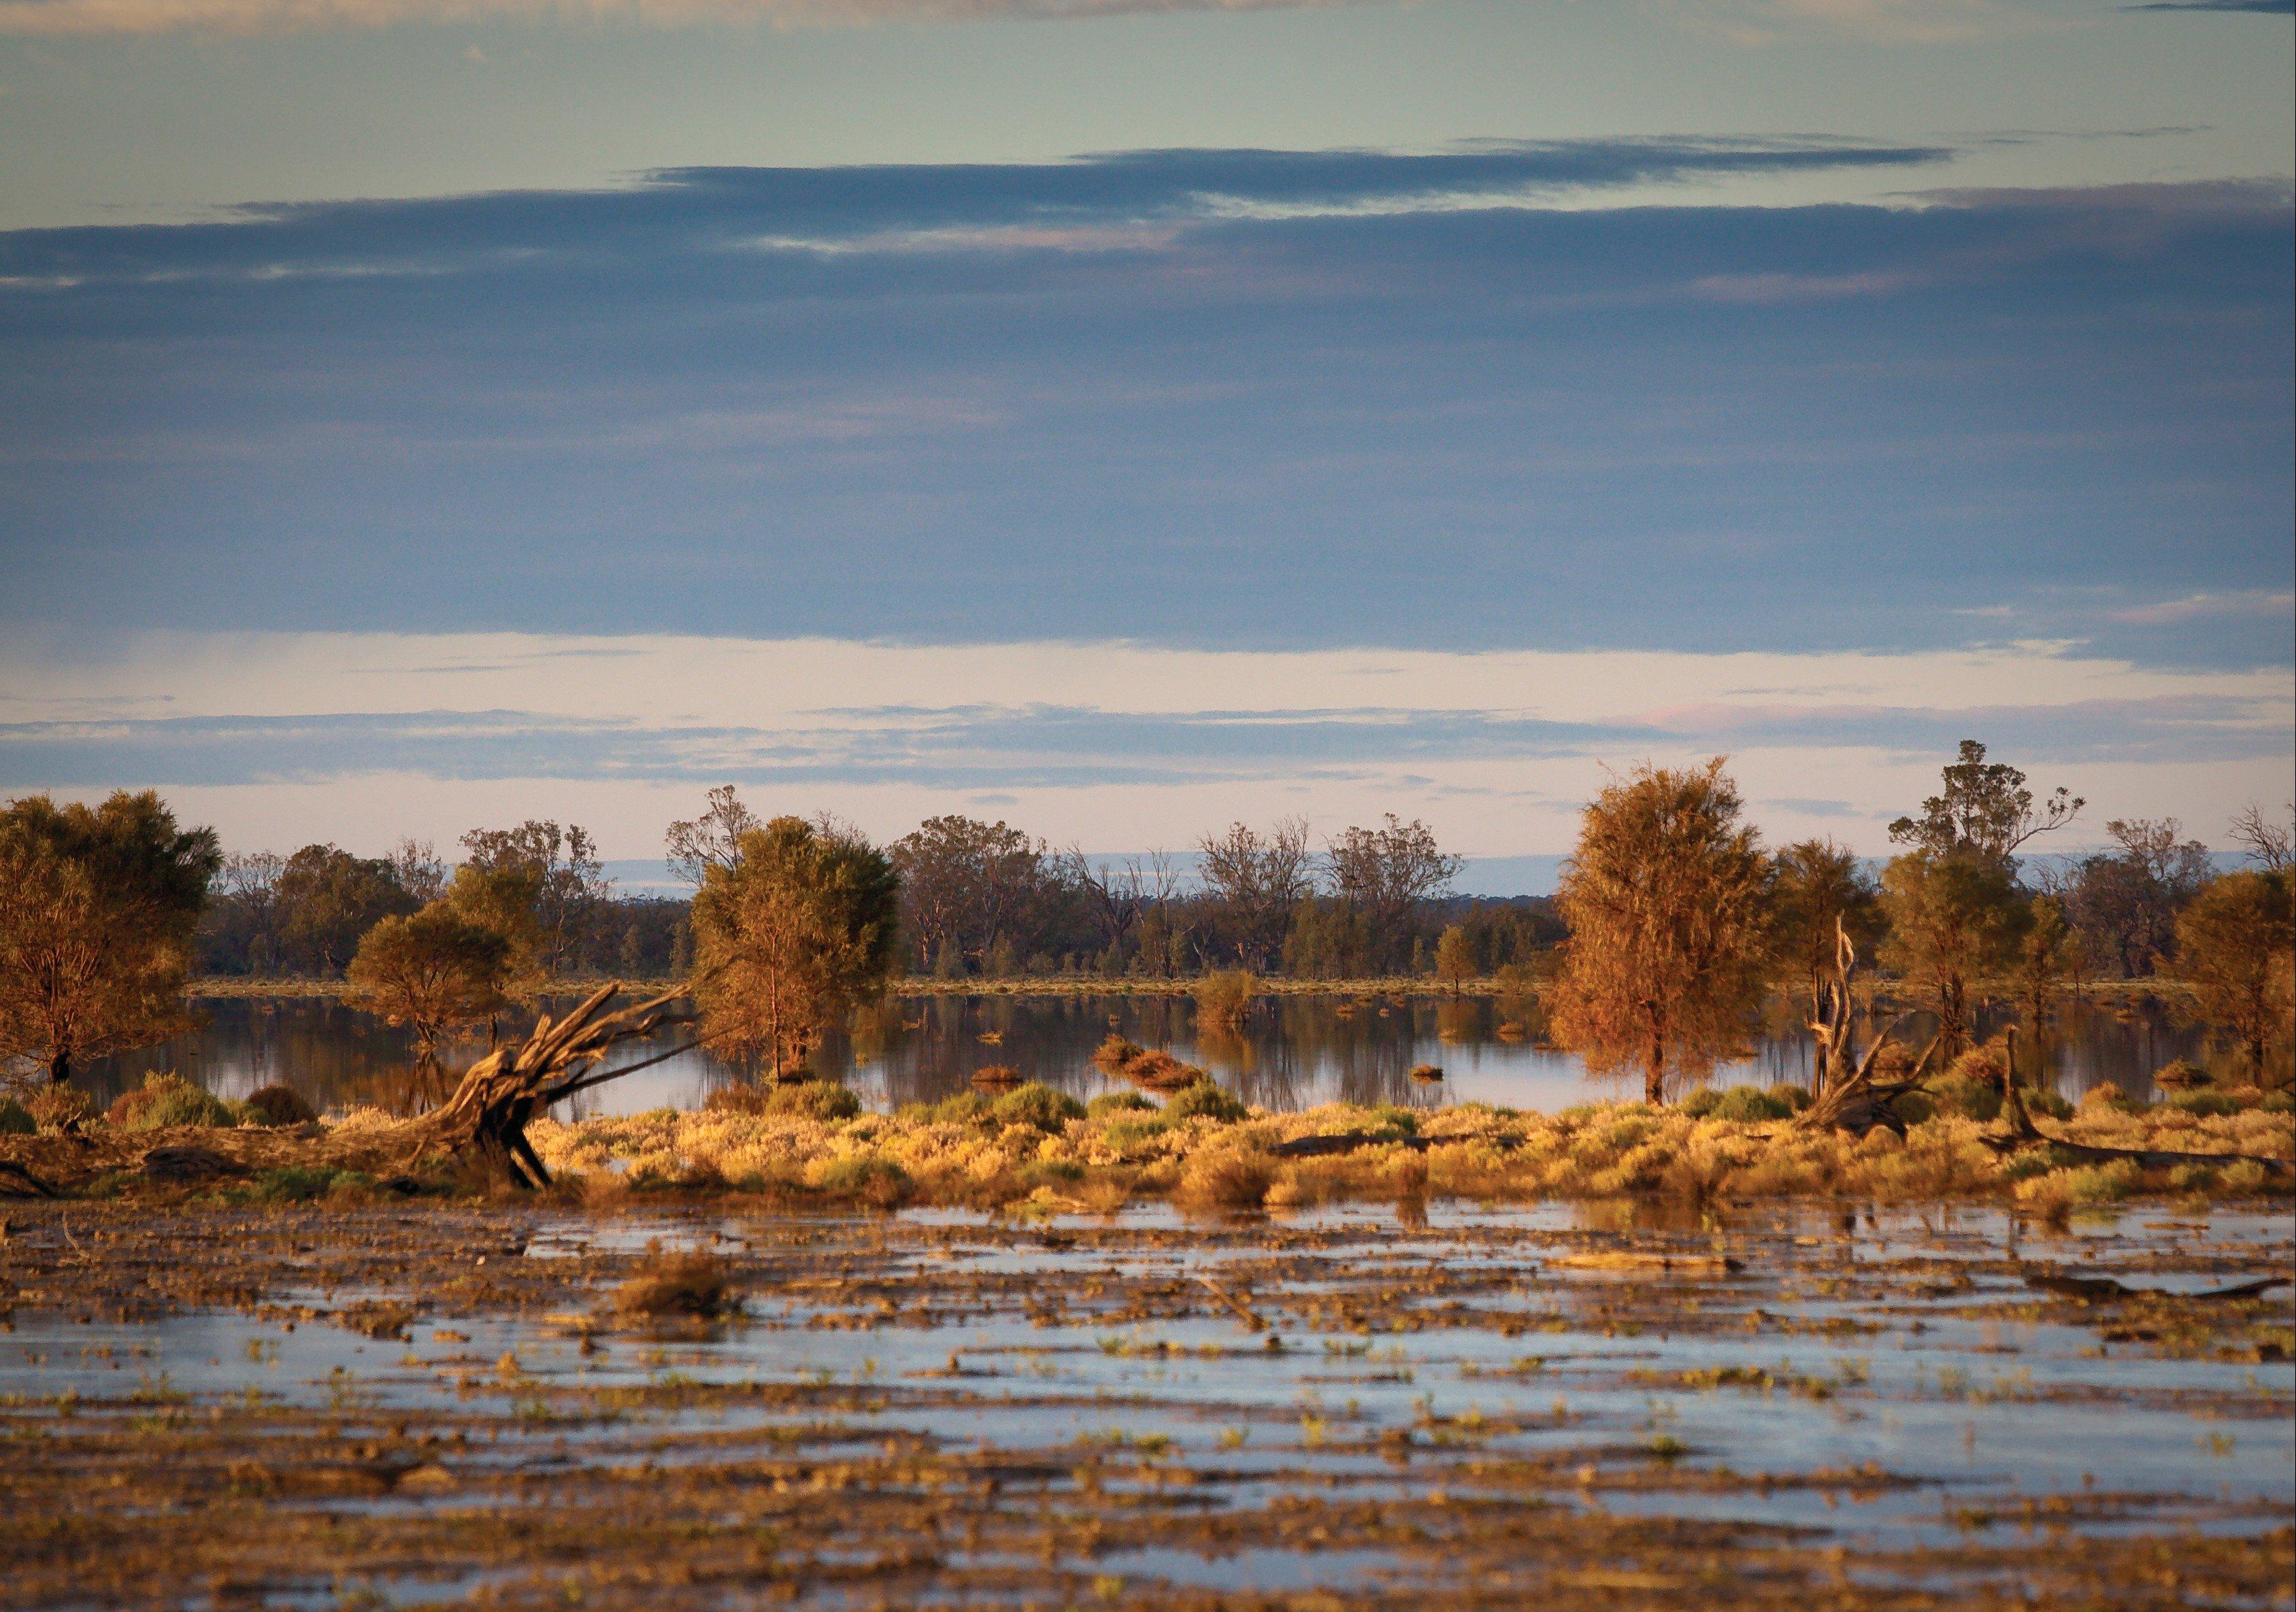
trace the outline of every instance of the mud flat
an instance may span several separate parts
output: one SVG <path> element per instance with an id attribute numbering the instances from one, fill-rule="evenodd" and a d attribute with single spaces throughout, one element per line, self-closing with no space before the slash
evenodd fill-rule
<path id="1" fill-rule="evenodd" d="M 1357 1205 L 1190 1219 L 1163 1202 L 1081 1215 L 1037 1205 L 813 1215 L 716 1199 L 604 1205 L 497 1199 L 239 1206 L 186 1199 L 10 1203 L 1 1255 L 1 1606 L 716 1606 L 1592 1607 L 2289 1606 L 2296 1471 L 2291 1222 L 2284 1206 L 2128 1204 L 2049 1223 L 2006 1205 Z"/>

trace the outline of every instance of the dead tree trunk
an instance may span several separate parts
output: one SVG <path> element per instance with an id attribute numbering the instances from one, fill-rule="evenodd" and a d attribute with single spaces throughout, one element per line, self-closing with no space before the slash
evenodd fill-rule
<path id="1" fill-rule="evenodd" d="M 1809 1027 L 1817 1042 L 1818 1086 L 1811 1104 L 1795 1122 L 1803 1128 L 1865 1131 L 1881 1124 L 1902 1133 L 1905 1125 L 1890 1107 L 1892 1099 L 1918 1086 L 1939 1043 L 1934 1036 L 1906 1078 L 1883 1084 L 1874 1078 L 1877 1057 L 1908 1016 L 1902 1014 L 1877 1035 L 1861 1059 L 1853 1059 L 1856 1006 L 1852 982 L 1858 961 L 1855 947 L 1838 918 L 1835 976 L 1819 983 L 1818 1009 Z"/>
<path id="2" fill-rule="evenodd" d="M 561 1020 L 543 1015 L 530 1036 L 499 1046 L 468 1070 L 448 1102 L 417 1122 L 421 1133 L 412 1158 L 439 1153 L 473 1157 L 522 1187 L 547 1186 L 550 1177 L 526 1135 L 525 1127 L 537 1114 L 581 1091 L 673 1057 L 701 1043 L 695 1040 L 639 1063 L 606 1072 L 594 1068 L 616 1043 L 649 1035 L 665 1026 L 692 1022 L 693 1014 L 666 1011 L 686 994 L 684 986 L 614 1013 L 601 1012 L 621 988 L 617 981 L 601 986 Z"/>

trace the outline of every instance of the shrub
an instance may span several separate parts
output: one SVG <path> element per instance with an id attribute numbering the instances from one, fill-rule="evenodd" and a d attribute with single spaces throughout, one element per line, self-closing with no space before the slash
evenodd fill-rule
<path id="1" fill-rule="evenodd" d="M 86 1092 L 70 1085 L 52 1085 L 46 1089 L 35 1092 L 22 1105 L 41 1129 L 60 1129 L 69 1125 L 94 1118 L 97 1111 L 94 1099 Z"/>
<path id="2" fill-rule="evenodd" d="M 270 1203 L 304 1202 L 328 1195 L 338 1190 L 349 1190 L 371 1184 L 368 1177 L 357 1172 L 340 1171 L 326 1166 L 289 1166 L 265 1171 L 254 1177 L 243 1191 L 245 1196 L 254 1201 Z"/>
<path id="3" fill-rule="evenodd" d="M 2157 1085 L 2169 1090 L 2186 1090 L 2204 1087 L 2211 1084 L 2211 1077 L 2206 1070 L 2186 1060 L 2177 1059 L 2156 1070 L 2152 1077 Z"/>
<path id="4" fill-rule="evenodd" d="M 38 1126 L 31 1113 L 12 1097 L 0 1098 L 0 1134 L 32 1134 L 37 1131 Z"/>
<path id="5" fill-rule="evenodd" d="M 859 1098 L 843 1083 L 823 1081 L 778 1084 L 769 1091 L 766 1105 L 767 1114 L 808 1117 L 826 1124 L 850 1120 L 860 1112 Z"/>
<path id="6" fill-rule="evenodd" d="M 760 1116 L 801 1117 L 832 1124 L 854 1117 L 859 1111 L 858 1097 L 840 1083 L 808 1080 L 782 1082 L 762 1086 L 742 1082 L 726 1085 L 711 1092 L 704 1105 L 705 1110 Z"/>
<path id="7" fill-rule="evenodd" d="M 107 1119 L 123 1130 L 140 1132 L 176 1126 L 231 1127 L 238 1121 L 228 1106 L 205 1090 L 172 1073 L 160 1072 L 147 1076 L 144 1087 L 121 1095 L 107 1112 Z"/>
<path id="8" fill-rule="evenodd" d="M 1768 1092 L 1749 1084 L 1741 1084 L 1719 1092 L 1708 1088 L 1694 1093 L 1681 1105 L 1685 1112 L 1696 1117 L 1710 1117 L 1742 1124 L 1769 1122 L 1791 1117 L 1796 1108 L 1783 1093 Z"/>
<path id="9" fill-rule="evenodd" d="M 1197 1004 L 1199 1022 L 1203 1027 L 1233 1030 L 1240 1022 L 1259 992 L 1259 982 L 1249 970 L 1213 972 L 1203 977 L 1195 986 L 1193 994 Z"/>
<path id="10" fill-rule="evenodd" d="M 892 1161 L 873 1155 L 846 1157 L 831 1161 L 822 1171 L 817 1183 L 824 1194 L 886 1209 L 900 1207 L 914 1193 L 914 1183 L 906 1172 Z"/>
<path id="11" fill-rule="evenodd" d="M 626 1313 L 650 1315 L 677 1314 L 710 1318 L 738 1306 L 738 1298 L 732 1293 L 724 1264 L 704 1250 L 665 1256 L 657 1242 L 648 1244 L 646 1264 L 615 1292 L 615 1308 Z"/>
<path id="12" fill-rule="evenodd" d="M 1264 1153 L 1225 1150 L 1200 1156 L 1190 1164 L 1179 1184 L 1177 1195 L 1183 1202 L 1195 1207 L 1236 1210 L 1259 1207 L 1277 1176 L 1276 1163 Z"/>
<path id="13" fill-rule="evenodd" d="M 2133 1099 L 2117 1084 L 2107 1081 L 2084 1093 L 2079 1106 L 2083 1109 L 2096 1109 L 2125 1113 L 2134 1113 L 2141 1110 L 2143 1105 Z"/>
<path id="14" fill-rule="evenodd" d="M 1068 1121 L 1083 1117 L 1086 1109 L 1074 1098 L 1038 1082 L 1030 1082 L 996 1099 L 990 1113 L 999 1124 L 1007 1126 L 1029 1126 L 1047 1133 L 1059 1131 Z"/>
<path id="15" fill-rule="evenodd" d="M 1157 1106 L 1138 1092 L 1121 1092 L 1103 1094 L 1093 1099 L 1085 1106 L 1087 1118 L 1099 1119 L 1122 1113 L 1152 1111 Z"/>
<path id="16" fill-rule="evenodd" d="M 1939 1112 L 1984 1123 L 1998 1118 L 2003 1097 L 1997 1084 L 1985 1084 L 1965 1074 L 1951 1073 L 1931 1083 L 1925 1090 Z M 1963 1060 L 1956 1060 L 1956 1070 Z"/>
<path id="17" fill-rule="evenodd" d="M 2165 1100 L 2165 1107 L 2203 1117 L 2222 1116 L 2241 1112 L 2246 1105 L 2236 1095 L 2228 1092 L 2199 1089 L 2176 1091 Z"/>
<path id="18" fill-rule="evenodd" d="M 258 1089 L 246 1099 L 242 1107 L 247 1123 L 263 1126 L 283 1126 L 299 1125 L 314 1120 L 317 1117 L 310 1105 L 289 1086 L 275 1084 Z"/>
<path id="19" fill-rule="evenodd" d="M 977 1124 L 989 1121 L 993 1107 L 992 1101 L 980 1092 L 967 1091 L 937 1102 L 918 1102 L 904 1105 L 896 1117 L 915 1124 Z"/>
<path id="20" fill-rule="evenodd" d="M 1187 1085 L 1168 1101 L 1163 1111 L 1167 1118 L 1176 1121 L 1203 1117 L 1226 1125 L 1243 1120 L 1249 1111 L 1246 1105 L 1226 1092 L 1208 1077 Z"/>

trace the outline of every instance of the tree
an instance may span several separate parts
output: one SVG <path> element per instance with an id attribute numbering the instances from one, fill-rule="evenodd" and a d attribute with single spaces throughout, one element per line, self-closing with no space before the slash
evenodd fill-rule
<path id="1" fill-rule="evenodd" d="M 562 973 L 583 942 L 611 892 L 591 835 L 578 824 L 562 828 L 552 820 L 529 820 L 511 830 L 472 830 L 461 838 L 470 859 L 464 866 L 496 882 L 486 905 L 507 922 L 506 935 L 522 929 L 530 941 L 532 963 L 554 979 Z M 531 887 L 531 924 L 511 924 L 507 904 L 513 889 Z"/>
<path id="2" fill-rule="evenodd" d="M 353 1003 L 381 1014 L 390 1023 L 413 1028 L 419 1051 L 427 1056 L 447 1032 L 489 1019 L 505 1004 L 504 991 L 511 969 L 511 943 L 496 929 L 466 918 L 447 901 L 434 901 L 411 915 L 384 917 L 364 936 L 348 970 Z"/>
<path id="3" fill-rule="evenodd" d="M 2214 875 L 2208 849 L 2198 841 L 2180 840 L 2181 824 L 2172 819 L 2111 821 L 2106 827 L 2120 850 L 2082 859 L 2067 890 L 2070 913 L 2092 948 L 2116 960 L 2125 978 L 2153 973 L 2159 962 L 2174 953 L 2176 915 Z"/>
<path id="4" fill-rule="evenodd" d="M 2235 815 L 2229 827 L 2229 836 L 2266 872 L 2284 872 L 2292 870 L 2292 842 L 2296 842 L 2296 834 L 2291 828 L 2266 818 L 2260 806 L 2251 802 Z M 2287 810 L 2296 814 L 2296 804 L 2292 804 Z"/>
<path id="5" fill-rule="evenodd" d="M 222 861 L 213 830 L 183 830 L 155 792 L 122 792 L 93 809 L 79 804 L 59 806 L 45 795 L 16 799 L 0 813 L 0 1058 L 28 1060 L 45 1066 L 53 1083 L 68 1081 L 75 1066 L 105 1054 L 161 1041 L 190 1026 L 180 997 L 202 904 Z"/>
<path id="6" fill-rule="evenodd" d="M 2081 942 L 2057 897 L 2042 894 L 2030 902 L 2030 920 L 2019 947 L 2014 980 L 2018 1005 L 2037 1048 L 2054 1024 L 2055 1012 L 2081 960 Z"/>
<path id="7" fill-rule="evenodd" d="M 920 968 L 933 968 L 946 948 L 953 947 L 957 959 L 986 970 L 999 942 L 1011 939 L 1008 931 L 1022 915 L 1041 878 L 1045 845 L 999 821 L 992 825 L 956 814 L 931 818 L 890 847 L 903 896 L 903 929 Z"/>
<path id="8" fill-rule="evenodd" d="M 2087 802 L 2061 787 L 2038 806 L 2021 772 L 2003 764 L 1986 762 L 1986 746 L 1966 739 L 1960 743 L 1958 761 L 1942 769 L 1943 792 L 1925 800 L 1920 817 L 1901 817 L 1890 826 L 1890 839 L 1940 858 L 1964 851 L 1984 859 L 2009 863 L 2016 849 L 2036 836 L 2070 824 Z"/>
<path id="9" fill-rule="evenodd" d="M 1804 986 L 1809 995 L 1813 1019 L 1824 1016 L 1823 999 L 1826 982 L 1838 974 L 1838 937 L 1844 934 L 1858 953 L 1870 954 L 1884 927 L 1877 887 L 1856 854 L 1829 839 L 1809 839 L 1786 846 L 1777 853 L 1772 912 L 1774 945 L 1779 963 Z M 1823 1089 L 1829 1076 L 1822 1042 L 1813 1089 Z"/>
<path id="10" fill-rule="evenodd" d="M 882 989 L 897 960 L 899 876 L 891 860 L 856 835 L 832 834 L 795 817 L 781 817 L 742 835 L 732 865 L 709 864 L 692 908 L 698 970 L 694 991 L 709 1039 L 734 1052 L 764 1056 L 775 1074 L 800 1066 L 828 1025 Z"/>
<path id="11" fill-rule="evenodd" d="M 271 851 L 226 855 L 202 915 L 199 933 L 198 966 L 202 972 L 261 975 L 275 973 L 284 966 L 286 947 L 277 888 L 286 860 Z"/>
<path id="12" fill-rule="evenodd" d="M 348 961 L 365 932 L 383 917 L 412 912 L 418 905 L 398 883 L 395 869 L 388 860 L 360 858 L 332 844 L 303 847 L 286 860 L 275 886 L 287 954 L 301 970 L 332 976 Z"/>
<path id="13" fill-rule="evenodd" d="M 1350 827 L 1331 845 L 1328 861 L 1333 891 L 1342 901 L 1363 914 L 1369 929 L 1374 954 L 1367 960 L 1374 969 L 1392 971 L 1407 957 L 1417 937 L 1415 921 L 1421 903 L 1443 894 L 1463 864 L 1463 858 L 1440 852 L 1432 831 L 1419 819 L 1404 824 L 1390 812 L 1380 828 Z"/>
<path id="14" fill-rule="evenodd" d="M 1445 928 L 1439 939 L 1435 957 L 1435 974 L 1448 984 L 1454 995 L 1457 995 L 1463 986 L 1478 976 L 1479 969 L 1472 944 L 1464 925 L 1454 924 Z"/>
<path id="15" fill-rule="evenodd" d="M 1972 1027 L 1972 986 L 1977 979 L 2009 972 L 2032 921 L 2031 909 L 2019 890 L 2006 860 L 1966 847 L 1941 854 L 1925 848 L 1893 859 L 1884 871 L 1882 900 L 1890 931 L 1880 952 L 1882 961 L 1899 973 L 1937 1018 L 1940 1051 L 1948 1060 L 1969 1042 Z"/>
<path id="16" fill-rule="evenodd" d="M 1559 1043 L 1581 1052 L 1594 1073 L 1640 1067 L 1647 1101 L 1661 1101 L 1669 1077 L 1706 1072 L 1717 1060 L 1741 1050 L 1762 994 L 1771 867 L 1753 829 L 1740 822 L 1742 802 L 1718 757 L 1703 768 L 1676 772 L 1643 765 L 1624 782 L 1612 785 L 1585 810 L 1578 847 L 1563 871 L 1557 900 L 1570 933 L 1552 1002 L 1552 1033 Z"/>
<path id="17" fill-rule="evenodd" d="M 710 866 L 731 869 L 738 859 L 740 839 L 762 824 L 740 800 L 735 787 L 728 785 L 709 790 L 706 808 L 697 819 L 672 822 L 666 834 L 667 860 L 671 872 L 699 888 Z"/>
<path id="18" fill-rule="evenodd" d="M 2284 869 L 2270 871 L 2242 871 L 2218 877 L 2185 908 L 2177 920 L 2177 972 L 2192 988 L 2198 1018 L 2232 1031 L 2241 1044 L 2254 1077 L 2261 1084 L 2269 1051 L 2288 1040 L 2296 1010 L 2296 878 Z"/>
<path id="19" fill-rule="evenodd" d="M 1303 818 L 1281 819 L 1265 837 L 1239 821 L 1219 836 L 1207 835 L 1199 843 L 1199 874 L 1215 910 L 1214 922 L 1226 947 L 1248 970 L 1266 970 L 1281 945 L 1295 904 L 1313 888 L 1308 824 Z"/>

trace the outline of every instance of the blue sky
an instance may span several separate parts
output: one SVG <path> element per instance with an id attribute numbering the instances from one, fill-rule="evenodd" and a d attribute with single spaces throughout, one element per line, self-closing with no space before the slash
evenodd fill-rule
<path id="1" fill-rule="evenodd" d="M 599 822 L 613 855 L 641 857 L 709 782 L 737 780 L 773 808 L 841 810 L 890 835 L 931 810 L 975 809 L 1101 850 L 1185 843 L 1230 817 L 1303 810 L 1326 832 L 1391 807 L 1486 857 L 1552 855 L 1603 767 L 1729 751 L 1775 834 L 1832 831 L 1867 851 L 1964 735 L 2088 793 L 2103 815 L 2177 814 L 2207 837 L 2244 800 L 2281 798 L 2291 770 L 2296 340 L 2289 7 L 2136 9 L 2048 0 L 1729 0 L 1233 8 L 714 0 L 568 9 L 518 0 L 0 0 L 0 790 L 158 784 L 242 844 L 388 839 L 537 814 Z"/>

